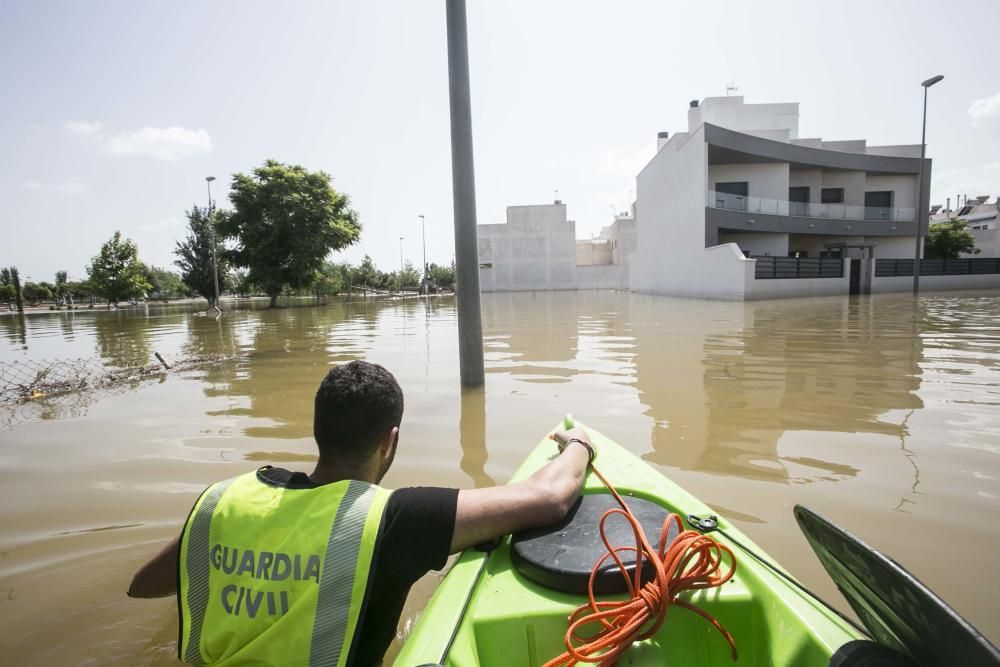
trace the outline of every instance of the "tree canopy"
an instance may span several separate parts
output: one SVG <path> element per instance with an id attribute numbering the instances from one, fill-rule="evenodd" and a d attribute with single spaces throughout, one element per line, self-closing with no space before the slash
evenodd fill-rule
<path id="1" fill-rule="evenodd" d="M 92 260 L 87 269 L 90 285 L 97 294 L 107 299 L 109 308 L 120 301 L 132 298 L 142 297 L 151 287 L 145 276 L 145 268 L 138 258 L 138 251 L 134 242 L 127 238 L 123 239 L 120 231 L 116 231 L 112 238 L 103 244 L 98 254 Z"/>
<path id="2" fill-rule="evenodd" d="M 190 293 L 190 289 L 185 284 L 177 273 L 164 269 L 153 266 L 144 267 L 144 274 L 146 279 L 150 284 L 149 297 L 159 299 L 179 298 Z"/>
<path id="3" fill-rule="evenodd" d="M 240 173 L 234 174 L 230 192 L 230 199 L 234 210 L 220 221 L 220 228 L 226 238 L 235 241 L 235 246 L 227 252 L 234 266 L 248 269 L 248 280 L 270 296 L 272 307 L 284 288 L 300 289 L 310 287 L 330 252 L 352 245 L 359 237 L 361 229 L 356 212 L 350 208 L 348 197 L 332 188 L 330 176 L 324 172 L 310 172 L 298 165 L 286 165 L 271 159 L 248 175 Z"/>
<path id="4" fill-rule="evenodd" d="M 215 225 L 216 237 L 221 235 L 219 221 L 226 216 L 226 212 L 216 211 L 210 215 L 207 209 L 192 206 L 191 210 L 186 211 L 189 227 L 185 241 L 177 241 L 174 253 L 178 258 L 173 262 L 181 271 L 181 278 L 188 287 L 208 300 L 210 306 L 214 305 L 215 297 L 212 258 L 212 232 L 211 225 Z M 231 284 L 229 261 L 218 245 L 217 237 L 217 257 L 220 293 L 229 288 Z"/>
<path id="5" fill-rule="evenodd" d="M 975 246 L 975 237 L 968 231 L 966 221 L 953 218 L 946 222 L 930 224 L 925 242 L 924 256 L 929 259 L 958 259 L 961 253 L 975 254 L 979 252 Z"/>

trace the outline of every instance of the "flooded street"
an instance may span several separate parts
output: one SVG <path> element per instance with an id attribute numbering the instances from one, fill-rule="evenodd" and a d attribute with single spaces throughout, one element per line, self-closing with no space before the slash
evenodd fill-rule
<path id="1" fill-rule="evenodd" d="M 175 600 L 129 600 L 124 594 L 135 568 L 175 534 L 203 487 L 267 463 L 309 471 L 316 457 L 311 436 L 313 395 L 328 366 L 360 357 L 383 364 L 397 376 L 407 398 L 398 454 L 384 485 L 480 486 L 504 482 L 547 430 L 567 412 L 633 451 L 733 521 L 803 582 L 842 608 L 846 607 L 796 527 L 791 508 L 798 502 L 821 512 L 905 565 L 996 643 L 1000 641 L 1000 604 L 981 574 L 990 572 L 1000 547 L 1000 407 L 1000 294 L 896 295 L 741 303 L 696 301 L 611 292 L 543 292 L 483 295 L 487 380 L 485 392 L 459 390 L 456 310 L 452 299 L 335 302 L 324 306 L 228 311 L 219 321 L 179 306 L 116 312 L 87 311 L 0 317 L 0 363 L 98 357 L 112 367 L 154 363 L 154 351 L 172 361 L 221 352 L 233 360 L 131 385 L 0 409 L 0 482 L 3 488 L 0 545 L 0 643 L 7 664 L 174 664 L 177 614 Z M 414 589 L 401 622 L 401 638 L 438 580 L 431 574 Z"/>

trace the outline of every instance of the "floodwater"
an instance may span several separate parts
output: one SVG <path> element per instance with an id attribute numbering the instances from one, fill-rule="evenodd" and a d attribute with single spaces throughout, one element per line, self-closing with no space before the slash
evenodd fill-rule
<path id="1" fill-rule="evenodd" d="M 227 312 L 219 321 L 183 308 L 0 316 L 0 362 L 100 357 L 108 365 L 150 364 L 156 351 L 173 361 L 211 353 L 238 355 L 226 363 L 122 387 L 0 409 L 0 508 L 0 648 L 6 664 L 173 664 L 177 627 L 174 600 L 129 600 L 124 593 L 135 569 L 177 531 L 198 493 L 210 483 L 270 463 L 308 471 L 315 457 L 311 436 L 312 394 L 329 365 L 360 358 L 381 362 L 396 374 L 407 398 L 399 452 L 385 485 L 483 486 L 506 481 L 523 457 L 566 412 L 615 439 L 727 516 L 809 586 L 844 607 L 794 523 L 791 507 L 801 502 L 825 514 L 906 566 L 993 640 L 1000 643 L 1000 606 L 991 574 L 1000 548 L 1000 292 L 923 296 L 916 303 L 907 295 L 722 303 L 614 293 L 562 293 L 483 295 L 487 380 L 486 391 L 459 391 L 455 305 L 452 300 L 334 303 L 325 306 Z M 431 574 L 414 589 L 399 627 L 403 638 L 440 575 Z"/>

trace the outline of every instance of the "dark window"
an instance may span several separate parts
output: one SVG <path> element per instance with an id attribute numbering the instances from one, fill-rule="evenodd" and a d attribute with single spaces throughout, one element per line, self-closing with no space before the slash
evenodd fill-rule
<path id="1" fill-rule="evenodd" d="M 726 209 L 744 211 L 746 210 L 746 198 L 748 195 L 748 182 L 715 183 L 715 207 Z"/>
<path id="2" fill-rule="evenodd" d="M 809 187 L 805 186 L 789 187 L 789 203 L 790 201 L 789 212 L 790 215 L 803 216 L 808 215 L 809 191 Z"/>
<path id="3" fill-rule="evenodd" d="M 823 188 L 821 192 L 821 203 L 826 204 L 840 204 L 844 203 L 844 188 Z"/>
<path id="4" fill-rule="evenodd" d="M 893 191 L 873 191 L 865 193 L 865 220 L 888 220 L 892 219 Z"/>
<path id="5" fill-rule="evenodd" d="M 721 183 L 716 183 L 715 189 L 717 192 L 745 197 L 748 196 L 748 182 L 723 182 Z"/>

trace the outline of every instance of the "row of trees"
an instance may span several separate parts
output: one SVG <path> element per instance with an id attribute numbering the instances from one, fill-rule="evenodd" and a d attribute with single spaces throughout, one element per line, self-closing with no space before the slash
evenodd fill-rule
<path id="1" fill-rule="evenodd" d="M 187 212 L 188 232 L 175 248 L 177 272 L 145 265 L 139 258 L 135 243 L 116 231 L 87 266 L 88 279 L 77 282 L 69 281 L 64 270 L 57 273 L 55 283 L 29 283 L 18 289 L 16 267 L 0 273 L 0 300 L 11 301 L 23 294 L 29 302 L 58 301 L 72 302 L 96 296 L 106 299 L 109 305 L 135 298 L 166 298 L 200 295 L 214 305 L 213 248 L 217 259 L 219 292 L 231 291 L 241 295 L 264 294 L 270 297 L 272 307 L 281 294 L 335 294 L 354 287 L 395 290 L 419 287 L 422 278 L 410 262 L 399 271 L 386 273 L 378 270 L 367 255 L 359 266 L 327 261 L 330 253 L 348 247 L 360 238 L 361 226 L 347 196 L 333 189 L 329 174 L 269 160 L 249 174 L 235 173 L 230 190 L 231 210 L 193 207 Z M 454 288 L 454 268 L 430 264 L 426 281 L 443 289 Z"/>

